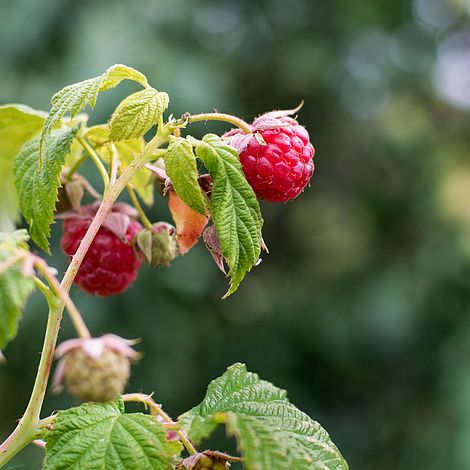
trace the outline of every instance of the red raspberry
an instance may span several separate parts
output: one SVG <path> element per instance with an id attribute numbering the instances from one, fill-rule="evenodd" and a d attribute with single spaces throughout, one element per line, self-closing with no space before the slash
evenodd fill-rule
<path id="1" fill-rule="evenodd" d="M 108 296 L 121 293 L 127 289 L 136 279 L 138 270 L 143 260 L 143 254 L 135 251 L 132 243 L 134 238 L 142 229 L 141 225 L 127 215 L 113 211 L 98 232 L 91 245 L 75 278 L 74 282 L 80 286 L 89 293 L 104 296 Z M 92 214 L 96 209 L 83 208 L 81 213 L 70 213 L 64 217 L 63 233 L 61 244 L 63 251 L 72 258 L 92 221 Z"/>
<path id="2" fill-rule="evenodd" d="M 241 135 L 239 131 L 231 131 L 228 135 L 233 135 L 231 143 L 239 152 L 241 164 L 246 177 L 258 198 L 274 202 L 285 202 L 295 198 L 303 191 L 313 174 L 314 170 L 313 158 L 315 153 L 314 148 L 310 142 L 307 130 L 293 119 L 280 112 L 273 112 L 261 116 L 253 122 L 253 133 L 248 135 Z"/>

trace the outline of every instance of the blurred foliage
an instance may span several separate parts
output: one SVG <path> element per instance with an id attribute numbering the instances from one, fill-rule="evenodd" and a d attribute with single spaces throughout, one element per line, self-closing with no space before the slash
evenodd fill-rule
<path id="1" fill-rule="evenodd" d="M 133 373 L 132 389 L 155 392 L 174 417 L 199 401 L 208 382 L 235 361 L 245 361 L 251 369 L 289 391 L 290 399 L 326 427 L 354 470 L 470 469 L 470 182 L 470 5 L 467 0 L 290 0 L 214 0 L 186 2 L 182 0 L 81 0 L 3 0 L 0 4 L 0 102 L 21 102 L 47 111 L 51 94 L 66 84 L 96 75 L 117 61 L 143 70 L 155 87 L 170 93 L 172 113 L 209 111 L 213 108 L 251 118 L 268 109 L 293 107 L 302 99 L 306 100 L 299 119 L 308 127 L 317 150 L 316 171 L 309 190 L 289 205 L 264 205 L 265 237 L 271 252 L 231 299 L 220 301 L 226 283 L 201 245 L 175 262 L 171 269 L 143 269 L 136 285 L 128 293 L 110 300 L 89 297 L 76 290 L 72 292 L 95 333 L 111 331 L 129 337 L 142 337 L 145 356 Z M 5 436 L 21 413 L 29 396 L 45 322 L 45 303 L 37 296 L 31 300 L 19 336 L 6 351 L 8 364 L 0 369 L 0 433 Z M 106 120 L 130 84 L 101 96 L 92 121 Z M 11 468 L 38 468 L 42 452 L 31 447 L 13 462 Z M 43 414 L 73 404 L 66 394 L 48 397 Z M 151 213 L 154 220 L 169 217 L 162 201 Z M 50 263 L 65 268 L 65 260 L 57 247 Z M 62 340 L 73 334 L 66 320 Z M 61 234 L 59 224 L 54 227 L 55 247 Z M 202 123 L 194 129 L 202 134 L 206 129 Z"/>

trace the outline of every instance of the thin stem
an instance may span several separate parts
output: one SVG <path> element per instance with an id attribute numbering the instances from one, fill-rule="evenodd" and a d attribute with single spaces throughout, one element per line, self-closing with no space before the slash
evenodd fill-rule
<path id="1" fill-rule="evenodd" d="M 171 430 L 176 431 L 180 429 L 180 427 L 179 423 L 175 422 L 166 422 L 162 424 L 165 430 L 169 431 Z"/>
<path id="2" fill-rule="evenodd" d="M 28 406 L 23 416 L 20 420 L 16 428 L 4 443 L 0 447 L 0 468 L 4 465 L 35 438 L 39 417 L 47 386 L 48 379 L 53 360 L 54 353 L 62 317 L 62 308 L 61 304 L 52 302 L 50 306 L 48 319 L 41 357 L 34 386 Z"/>
<path id="3" fill-rule="evenodd" d="M 86 139 L 78 136 L 77 140 L 83 147 L 87 152 L 98 170 L 102 178 L 105 188 L 109 187 L 109 182 L 110 182 L 108 173 L 105 167 L 100 158 L 96 152 Z"/>
<path id="4" fill-rule="evenodd" d="M 133 188 L 131 184 L 127 184 L 127 189 L 133 204 L 136 209 L 143 224 L 146 228 L 152 229 L 153 225 L 152 224 L 146 215 L 141 205 Z"/>
<path id="5" fill-rule="evenodd" d="M 72 166 L 70 166 L 67 172 L 66 177 L 68 181 L 71 181 L 73 176 L 79 167 L 84 163 L 88 156 L 84 154 L 74 162 Z"/>
<path id="6" fill-rule="evenodd" d="M 123 402 L 136 402 L 141 403 L 150 409 L 152 415 L 154 416 L 158 415 L 162 417 L 165 422 L 173 425 L 174 423 L 170 416 L 154 401 L 150 395 L 146 395 L 141 393 L 132 393 L 130 394 L 126 394 L 122 396 Z M 175 431 L 190 455 L 193 455 L 197 453 L 197 450 L 184 433 L 183 431 L 176 429 Z"/>
<path id="7" fill-rule="evenodd" d="M 69 314 L 77 334 L 82 338 L 91 338 L 91 335 L 79 311 L 71 299 L 67 291 L 63 289 L 54 275 L 52 275 L 48 266 L 41 258 L 37 258 L 35 262 L 35 266 L 48 282 L 51 287 L 63 303 Z"/>
<path id="8" fill-rule="evenodd" d="M 49 303 L 51 302 L 54 295 L 51 291 L 49 287 L 38 278 L 34 276 L 34 282 L 37 289 L 41 291 L 41 292 Z"/>
<path id="9" fill-rule="evenodd" d="M 187 122 L 191 123 L 211 120 L 227 122 L 234 125 L 242 130 L 245 134 L 249 134 L 252 132 L 250 124 L 243 120 L 235 116 L 227 114 L 214 112 L 215 113 L 204 113 L 195 115 L 191 115 L 187 116 Z"/>

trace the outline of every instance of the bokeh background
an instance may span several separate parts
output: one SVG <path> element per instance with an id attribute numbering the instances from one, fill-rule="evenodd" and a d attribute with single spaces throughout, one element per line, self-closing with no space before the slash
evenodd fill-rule
<path id="1" fill-rule="evenodd" d="M 155 87 L 170 93 L 172 114 L 217 110 L 238 114 L 248 120 L 267 110 L 292 108 L 305 99 L 299 119 L 309 130 L 317 150 L 316 171 L 309 190 L 290 204 L 262 204 L 266 221 L 264 236 L 271 250 L 234 296 L 222 302 L 226 282 L 202 245 L 175 261 L 170 269 L 142 269 L 137 284 L 124 295 L 106 300 L 72 292 L 95 334 L 111 331 L 127 337 L 142 337 L 145 356 L 134 371 L 131 389 L 153 392 L 174 417 L 200 401 L 208 382 L 236 360 L 287 390 L 292 401 L 324 425 L 354 470 L 470 469 L 470 4 L 468 0 L 219 0 L 205 1 L 161 0 L 0 0 L 0 103 L 19 102 L 47 111 L 51 94 L 66 84 L 94 76 L 116 61 L 143 70 Z M 44 301 L 38 296 L 31 297 L 18 338 L 5 350 L 9 362 L 0 368 L 0 436 L 6 435 L 25 407 L 39 356 L 46 315 Z M 101 96 L 91 122 L 106 120 L 123 94 L 137 89 L 132 84 L 125 84 Z M 31 446 L 6 468 L 39 469 L 42 454 Z M 43 415 L 75 403 L 67 394 L 47 397 Z M 154 220 L 169 218 L 163 200 L 150 212 Z M 66 262 L 57 247 L 49 262 L 63 271 Z M 197 125 L 193 129 L 196 135 L 221 127 Z M 61 339 L 73 335 L 66 319 Z M 61 224 L 57 224 L 52 233 L 57 246 Z"/>

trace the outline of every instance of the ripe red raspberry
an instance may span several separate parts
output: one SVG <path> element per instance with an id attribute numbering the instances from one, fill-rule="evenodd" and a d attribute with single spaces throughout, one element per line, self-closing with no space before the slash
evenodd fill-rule
<path id="1" fill-rule="evenodd" d="M 80 286 L 89 293 L 104 296 L 108 296 L 121 293 L 127 289 L 136 279 L 138 270 L 143 260 L 143 253 L 136 253 L 132 242 L 135 236 L 142 230 L 142 226 L 122 211 L 124 205 L 116 205 L 112 212 L 103 223 L 91 245 L 75 278 L 74 282 Z M 61 244 L 63 251 L 71 258 L 75 253 L 89 226 L 96 211 L 96 206 L 87 206 L 82 208 L 81 213 L 71 212 L 64 214 L 63 234 Z"/>
<path id="2" fill-rule="evenodd" d="M 305 188 L 314 172 L 314 148 L 310 142 L 308 131 L 293 119 L 287 116 L 290 112 L 272 112 L 261 116 L 254 121 L 252 127 L 252 134 L 242 135 L 240 131 L 232 131 L 228 134 L 233 136 L 230 143 L 239 151 L 241 164 L 246 177 L 258 198 L 274 202 L 284 202 L 296 198 Z"/>

